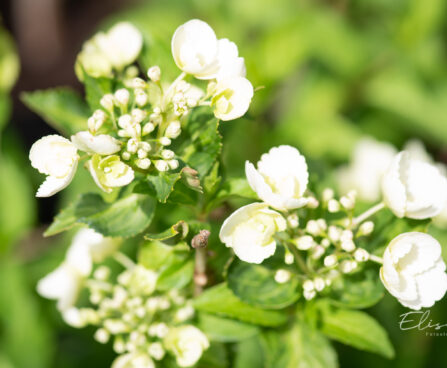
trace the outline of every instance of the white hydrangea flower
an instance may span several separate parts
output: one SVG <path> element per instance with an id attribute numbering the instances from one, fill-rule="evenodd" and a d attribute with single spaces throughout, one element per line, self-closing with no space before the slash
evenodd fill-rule
<path id="1" fill-rule="evenodd" d="M 73 308 L 77 300 L 79 293 L 83 286 L 85 279 L 90 275 L 94 262 L 99 262 L 105 259 L 107 256 L 116 251 L 120 243 L 120 239 L 106 238 L 91 229 L 82 228 L 75 236 L 70 246 L 67 251 L 65 259 L 60 266 L 40 280 L 37 285 L 37 290 L 39 294 L 49 299 L 57 300 L 57 308 L 64 314 L 64 318 L 68 323 L 75 320 L 76 314 Z"/>
<path id="2" fill-rule="evenodd" d="M 81 131 L 72 136 L 71 139 L 72 143 L 80 150 L 89 153 L 96 153 L 102 155 L 110 155 L 120 151 L 121 147 L 121 142 L 111 136 L 103 134 L 97 135 L 93 135 L 88 131 Z"/>
<path id="3" fill-rule="evenodd" d="M 418 310 L 422 307 L 428 308 L 443 297 L 447 289 L 447 281 L 446 266 L 441 256 L 441 247 L 437 240 L 425 233 L 413 232 L 402 234 L 393 239 L 386 249 L 383 258 L 383 265 L 380 271 L 380 277 L 384 285 L 391 294 L 398 299 L 401 304 L 411 309 Z"/>
<path id="4" fill-rule="evenodd" d="M 214 113 L 217 118 L 224 121 L 234 120 L 244 115 L 248 111 L 254 92 L 252 84 L 245 77 L 233 77 L 219 80 L 214 87 L 213 92 L 213 96 L 211 101 L 211 105 L 214 109 Z"/>
<path id="5" fill-rule="evenodd" d="M 357 143 L 354 150 L 351 163 L 347 166 L 340 168 L 337 173 L 337 178 L 340 189 L 343 193 L 347 193 L 354 189 L 362 200 L 373 202 L 379 200 L 381 196 L 380 187 L 381 178 L 388 168 L 390 163 L 398 151 L 390 144 L 377 141 L 371 138 L 364 138 Z"/>
<path id="6" fill-rule="evenodd" d="M 273 255 L 276 248 L 276 242 L 273 237 L 276 232 L 280 232 L 286 230 L 286 220 L 278 213 L 268 208 L 268 205 L 264 203 L 253 203 L 240 208 L 233 213 L 224 221 L 219 234 L 220 239 L 227 247 L 231 247 L 239 258 L 246 262 L 259 264 L 265 259 Z"/>
<path id="7" fill-rule="evenodd" d="M 124 67 L 134 62 L 138 56 L 142 48 L 143 42 L 143 38 L 138 29 L 128 22 L 120 22 L 115 25 L 105 34 L 103 33 L 98 35 L 96 41 L 100 50 L 104 53 L 114 68 L 120 70 Z"/>
<path id="8" fill-rule="evenodd" d="M 189 367 L 194 365 L 199 360 L 202 355 L 204 350 L 208 349 L 209 345 L 209 342 L 205 334 L 196 327 L 190 325 L 187 325 L 170 329 L 164 341 L 165 347 L 175 355 L 177 364 L 181 367 Z"/>
<path id="9" fill-rule="evenodd" d="M 308 169 L 305 159 L 296 148 L 285 145 L 273 148 L 267 153 L 262 155 L 260 160 L 257 164 L 257 171 L 254 165 L 247 161 L 245 168 L 247 179 L 251 187 L 262 200 L 277 210 L 284 211 L 301 207 L 306 205 L 307 201 L 303 196 L 308 184 Z"/>
<path id="10" fill-rule="evenodd" d="M 68 186 L 72 180 L 76 171 L 79 158 L 76 147 L 67 139 L 58 135 L 50 135 L 42 138 L 35 142 L 31 148 L 29 156 L 32 166 L 37 169 L 40 173 L 47 175 L 47 178 L 39 188 L 36 195 L 38 197 L 49 197 Z"/>
<path id="11" fill-rule="evenodd" d="M 95 154 L 88 162 L 88 168 L 96 184 L 105 192 L 110 193 L 115 188 L 125 186 L 134 180 L 134 172 L 132 168 L 120 160 L 119 156 L 115 155 L 108 156 L 103 158 L 99 155 Z"/>
<path id="12" fill-rule="evenodd" d="M 246 70 L 244 58 L 239 57 L 238 49 L 236 44 L 227 39 L 219 39 L 218 42 L 218 51 L 217 55 L 218 65 L 218 70 L 215 77 L 216 79 L 221 80 L 233 77 L 246 77 Z"/>
<path id="13" fill-rule="evenodd" d="M 439 214 L 446 205 L 447 201 L 447 180 L 441 173 L 437 167 L 428 163 L 413 159 L 408 152 L 403 151 L 396 155 L 387 171 L 382 178 L 382 189 L 384 201 L 394 214 L 399 217 L 406 217 L 416 219 L 423 219 L 433 217 Z"/>

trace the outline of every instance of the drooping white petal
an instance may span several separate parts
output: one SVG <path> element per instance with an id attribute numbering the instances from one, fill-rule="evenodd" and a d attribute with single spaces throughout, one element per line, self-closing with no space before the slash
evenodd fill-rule
<path id="1" fill-rule="evenodd" d="M 45 180 L 40 186 L 36 194 L 36 197 L 49 197 L 53 195 L 67 187 L 72 181 L 77 169 L 77 161 L 75 161 L 71 167 L 71 170 L 65 177 L 59 178 L 51 176 L 47 176 Z"/>
<path id="2" fill-rule="evenodd" d="M 110 155 L 120 151 L 121 147 L 121 142 L 118 140 L 108 135 L 103 134 L 97 135 L 93 135 L 88 131 L 83 131 L 77 133 L 71 137 L 72 143 L 80 150 L 89 153 L 94 153 L 102 155 Z"/>

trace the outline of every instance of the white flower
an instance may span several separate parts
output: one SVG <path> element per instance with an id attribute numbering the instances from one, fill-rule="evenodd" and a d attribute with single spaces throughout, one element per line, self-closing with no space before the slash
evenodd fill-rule
<path id="1" fill-rule="evenodd" d="M 265 259 L 273 255 L 276 248 L 276 242 L 273 237 L 276 232 L 284 231 L 286 227 L 286 220 L 278 213 L 269 209 L 267 204 L 261 203 L 253 203 L 240 208 L 227 218 L 224 222 L 220 231 L 220 239 L 227 247 L 231 247 L 239 258 L 246 262 L 259 264 Z"/>
<path id="2" fill-rule="evenodd" d="M 121 142 L 111 136 L 103 134 L 97 135 L 93 135 L 87 131 L 81 131 L 72 136 L 71 139 L 72 143 L 80 150 L 89 153 L 96 153 L 102 155 L 110 155 L 117 152 L 121 149 Z"/>
<path id="3" fill-rule="evenodd" d="M 391 294 L 398 299 L 401 304 L 412 309 L 418 310 L 422 307 L 428 308 L 443 297 L 447 289 L 447 275 L 445 272 L 446 267 L 441 255 L 441 247 L 437 240 L 425 233 L 413 232 L 402 234 L 393 239 L 387 247 L 383 256 L 383 265 L 380 271 L 380 276 L 384 285 Z"/>
<path id="4" fill-rule="evenodd" d="M 247 179 L 251 187 L 263 201 L 278 210 L 285 211 L 306 205 L 307 200 L 302 197 L 307 188 L 308 180 L 308 171 L 305 159 L 296 148 L 289 146 L 283 145 L 281 146 L 272 148 L 267 154 L 263 154 L 260 161 L 257 164 L 258 169 L 256 170 L 253 164 L 247 161 L 245 168 Z"/>
<path id="5" fill-rule="evenodd" d="M 108 156 L 104 158 L 96 154 L 88 162 L 88 168 L 96 184 L 105 192 L 110 193 L 115 188 L 125 186 L 134 180 L 134 172 L 132 168 L 121 161 L 118 155 Z"/>
<path id="6" fill-rule="evenodd" d="M 143 39 L 141 34 L 138 29 L 128 22 L 120 22 L 112 27 L 106 34 L 102 33 L 98 34 L 96 40 L 98 46 L 110 62 L 116 69 L 120 70 L 125 66 L 134 62 L 140 53 L 143 43 Z"/>
<path id="7" fill-rule="evenodd" d="M 32 166 L 37 169 L 40 173 L 47 175 L 47 178 L 39 188 L 36 195 L 38 197 L 48 197 L 67 187 L 73 178 L 76 171 L 79 158 L 76 147 L 67 139 L 58 135 L 50 135 L 37 140 L 31 148 L 29 156 Z"/>
<path id="8" fill-rule="evenodd" d="M 172 52 L 175 62 L 180 69 L 186 73 L 191 74 L 200 79 L 213 79 L 218 69 L 217 63 L 218 41 L 213 29 L 206 23 L 197 19 L 193 19 L 178 27 L 172 38 L 171 44 Z"/>
<path id="9" fill-rule="evenodd" d="M 223 80 L 219 80 L 214 87 L 213 92 L 213 96 L 211 100 L 211 106 L 214 107 L 214 113 L 217 118 L 226 121 L 237 119 L 245 114 L 249 107 L 254 92 L 252 84 L 244 77 L 232 77 Z"/>
<path id="10" fill-rule="evenodd" d="M 209 345 L 209 342 L 206 336 L 196 327 L 190 325 L 187 325 L 171 329 L 170 330 L 164 341 L 165 347 L 175 355 L 177 364 L 181 367 L 189 367 L 194 365 L 200 358 L 204 350 L 208 349 Z"/>
<path id="11" fill-rule="evenodd" d="M 106 238 L 93 230 L 89 229 L 82 229 L 74 237 L 72 243 L 67 251 L 65 259 L 58 268 L 53 271 L 38 282 L 37 287 L 39 294 L 49 299 L 53 299 L 58 301 L 57 306 L 60 311 L 64 313 L 64 317 L 67 322 L 71 321 L 76 314 L 73 308 L 85 280 L 92 271 L 93 263 L 101 261 L 110 254 L 115 252 L 120 243 L 119 239 Z"/>
<path id="12" fill-rule="evenodd" d="M 438 168 L 428 163 L 412 159 L 408 152 L 403 151 L 396 155 L 387 171 L 382 178 L 382 189 L 384 201 L 394 214 L 399 217 L 406 217 L 416 219 L 421 219 L 433 217 L 440 213 L 447 203 L 447 180 L 441 173 Z"/>
<path id="13" fill-rule="evenodd" d="M 148 354 L 142 352 L 136 351 L 118 356 L 113 362 L 111 368 L 155 368 L 155 364 Z"/>
<path id="14" fill-rule="evenodd" d="M 351 190 L 355 190 L 360 198 L 366 201 L 376 201 L 380 199 L 380 180 L 387 169 L 390 163 L 397 152 L 395 148 L 390 144 L 376 141 L 370 138 L 366 138 L 359 141 L 354 150 L 352 157 L 352 161 L 349 166 L 343 167 L 337 172 L 337 177 L 340 189 L 343 193 L 347 193 Z"/>

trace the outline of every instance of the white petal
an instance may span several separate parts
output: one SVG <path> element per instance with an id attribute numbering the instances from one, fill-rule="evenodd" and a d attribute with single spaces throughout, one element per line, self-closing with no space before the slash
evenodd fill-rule
<path id="1" fill-rule="evenodd" d="M 66 263 L 62 263 L 59 267 L 39 281 L 37 285 L 37 290 L 39 294 L 49 299 L 54 299 L 58 300 L 58 310 L 65 310 L 71 307 L 75 304 L 81 285 L 83 279 L 79 274 Z"/>
<path id="2" fill-rule="evenodd" d="M 88 243 L 82 242 L 73 242 L 69 248 L 66 255 L 66 262 L 81 275 L 88 276 L 91 272 L 93 265 L 92 259 L 90 254 L 89 247 Z"/>
<path id="3" fill-rule="evenodd" d="M 407 153 L 401 152 L 394 158 L 387 171 L 382 178 L 382 190 L 384 201 L 389 208 L 396 216 L 401 217 L 405 216 L 406 204 L 406 189 L 402 179 L 402 177 L 408 165 L 409 156 Z"/>
<path id="4" fill-rule="evenodd" d="M 72 243 L 72 247 L 76 247 L 83 244 L 87 245 L 89 253 L 93 262 L 101 262 L 107 257 L 115 252 L 119 246 L 122 241 L 118 238 L 104 237 L 103 235 L 97 232 L 92 229 L 86 228 L 81 228 L 77 233 L 73 239 Z"/>
<path id="5" fill-rule="evenodd" d="M 82 316 L 79 309 L 75 307 L 72 307 L 62 311 L 62 316 L 65 322 L 69 325 L 76 328 L 81 328 L 85 326 L 86 324 L 82 317 Z"/>
<path id="6" fill-rule="evenodd" d="M 71 140 L 76 147 L 80 150 L 89 153 L 96 153 L 102 155 L 110 155 L 117 152 L 121 150 L 121 142 L 118 140 L 108 135 L 103 134 L 94 136 L 90 132 L 86 131 L 82 131 L 72 136 Z"/>
<path id="7" fill-rule="evenodd" d="M 227 39 L 219 39 L 218 42 L 218 50 L 217 57 L 219 68 L 215 77 L 220 80 L 233 77 L 246 77 L 246 71 L 245 62 L 243 58 L 238 56 L 238 49 L 235 43 L 232 42 Z"/>
<path id="8" fill-rule="evenodd" d="M 197 19 L 193 19 L 178 27 L 173 36 L 171 43 L 172 52 L 176 65 L 182 70 L 187 73 L 192 74 L 199 78 L 206 79 L 211 79 L 217 68 L 217 62 L 216 58 L 218 49 L 217 42 L 217 38 L 212 28 L 206 23 Z"/>
<path id="9" fill-rule="evenodd" d="M 68 186 L 71 182 L 76 172 L 77 166 L 77 161 L 71 166 L 71 170 L 68 175 L 62 178 L 58 178 L 51 176 L 47 176 L 46 180 L 42 183 L 37 192 L 35 197 L 49 197 L 55 194 Z"/>
<path id="10" fill-rule="evenodd" d="M 421 301 L 421 306 L 427 308 L 432 306 L 437 301 L 443 298 L 447 290 L 447 275 L 445 272 L 446 267 L 445 264 L 441 258 L 439 258 L 434 267 L 424 272 L 416 277 L 416 281 Z"/>

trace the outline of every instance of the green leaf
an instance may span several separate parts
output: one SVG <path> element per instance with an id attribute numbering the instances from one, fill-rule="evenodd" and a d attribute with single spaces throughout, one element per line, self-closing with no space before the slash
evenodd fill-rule
<path id="1" fill-rule="evenodd" d="M 147 183 L 149 184 L 149 188 L 157 199 L 162 203 L 166 203 L 167 199 L 174 189 L 175 184 L 181 177 L 181 171 L 177 172 L 161 172 L 154 175 L 151 174 L 147 175 Z"/>
<path id="2" fill-rule="evenodd" d="M 244 340 L 239 342 L 236 347 L 237 351 L 234 363 L 234 368 L 265 368 L 264 349 L 258 336 L 256 336 L 249 339 Z"/>
<path id="3" fill-rule="evenodd" d="M 377 321 L 366 313 L 359 311 L 344 309 L 333 308 L 321 302 L 320 308 L 322 320 L 321 330 L 328 337 L 359 349 L 371 352 L 376 353 L 390 359 L 394 357 L 394 349 L 385 330 Z"/>
<path id="4" fill-rule="evenodd" d="M 363 272 L 350 275 L 338 279 L 332 283 L 329 296 L 331 303 L 340 307 L 355 308 L 368 308 L 379 302 L 384 297 L 384 287 L 377 275 L 377 268 L 374 264 L 374 268 L 366 269 Z"/>
<path id="5" fill-rule="evenodd" d="M 194 273 L 194 261 L 189 252 L 178 252 L 173 254 L 171 258 L 168 266 L 160 272 L 157 282 L 157 289 L 161 291 L 168 291 L 174 289 L 179 289 L 184 287 L 192 281 Z"/>
<path id="6" fill-rule="evenodd" d="M 237 197 L 250 199 L 259 200 L 258 196 L 250 187 L 246 178 L 230 178 L 225 180 L 223 184 L 217 192 L 212 202 L 209 206 L 212 208 L 217 206 L 221 203 L 233 197 Z"/>
<path id="7" fill-rule="evenodd" d="M 300 295 L 298 291 L 298 281 L 295 277 L 285 283 L 277 283 L 274 278 L 275 271 L 260 265 L 251 264 L 235 260 L 231 265 L 228 271 L 228 275 L 227 279 L 229 288 L 233 291 L 235 295 L 245 302 L 254 306 L 267 309 L 279 309 L 284 308 L 292 304 L 298 299 Z"/>
<path id="8" fill-rule="evenodd" d="M 212 342 L 207 350 L 205 350 L 196 367 L 199 368 L 224 368 L 228 367 L 228 354 L 224 344 L 216 342 Z"/>
<path id="9" fill-rule="evenodd" d="M 160 233 L 154 234 L 146 234 L 144 238 L 147 240 L 167 240 L 175 237 L 180 234 L 180 237 L 183 238 L 188 234 L 188 224 L 183 221 L 179 221 L 166 230 Z"/>
<path id="10" fill-rule="evenodd" d="M 338 367 L 337 356 L 335 351 L 328 340 L 318 331 L 304 323 L 296 321 L 290 329 L 282 332 L 274 331 L 268 331 L 263 334 L 263 342 L 265 347 L 266 359 L 265 368 L 274 368 L 278 367 L 285 368 L 334 368 Z"/>
<path id="11" fill-rule="evenodd" d="M 128 237 L 136 235 L 140 233 L 149 226 L 154 215 L 156 204 L 155 200 L 148 196 L 137 194 L 132 194 L 111 203 L 105 202 L 102 197 L 98 194 L 87 193 L 82 195 L 66 209 L 56 216 L 54 221 L 44 234 L 46 236 L 50 236 L 69 229 L 79 223 L 88 225 L 91 228 L 101 233 L 105 236 Z"/>
<path id="12" fill-rule="evenodd" d="M 73 134 L 81 130 L 86 130 L 87 126 L 87 120 L 90 114 L 89 108 L 78 94 L 74 91 L 68 88 L 59 88 L 23 93 L 21 96 L 22 100 L 31 110 L 40 115 L 43 119 L 57 130 L 64 134 L 68 135 Z"/>
<path id="13" fill-rule="evenodd" d="M 239 320 L 264 326 L 278 326 L 285 323 L 288 319 L 286 314 L 276 311 L 265 310 L 254 307 L 239 300 L 232 292 L 225 283 L 222 283 L 204 291 L 200 296 L 195 299 L 194 304 L 195 308 L 201 311 L 234 318 Z"/>
<path id="14" fill-rule="evenodd" d="M 113 80 L 106 77 L 102 77 L 96 78 L 91 76 L 84 72 L 84 80 L 83 82 L 85 86 L 86 99 L 89 106 L 92 111 L 101 108 L 100 101 L 104 95 L 109 93 L 113 93 Z"/>
<path id="15" fill-rule="evenodd" d="M 192 281 L 194 270 L 193 254 L 185 243 L 180 243 L 174 246 L 169 246 L 159 241 L 151 241 L 143 245 L 140 249 L 138 257 L 138 262 L 147 268 L 155 270 L 159 273 L 157 284 L 157 289 L 163 291 L 167 291 L 174 288 L 180 288 L 184 287 Z"/>
<path id="16" fill-rule="evenodd" d="M 210 314 L 204 313 L 200 313 L 199 316 L 198 326 L 211 340 L 223 342 L 235 342 L 250 338 L 259 333 L 259 328 L 253 325 L 230 319 L 220 317 Z"/>
<path id="17" fill-rule="evenodd" d="M 206 176 L 215 164 L 220 153 L 222 145 L 221 141 L 222 139 L 218 130 L 219 122 L 214 116 L 208 107 L 200 107 L 194 109 L 189 113 L 184 132 L 182 134 L 186 139 L 176 152 L 180 152 L 179 156 L 190 166 L 197 171 L 201 180 Z"/>

